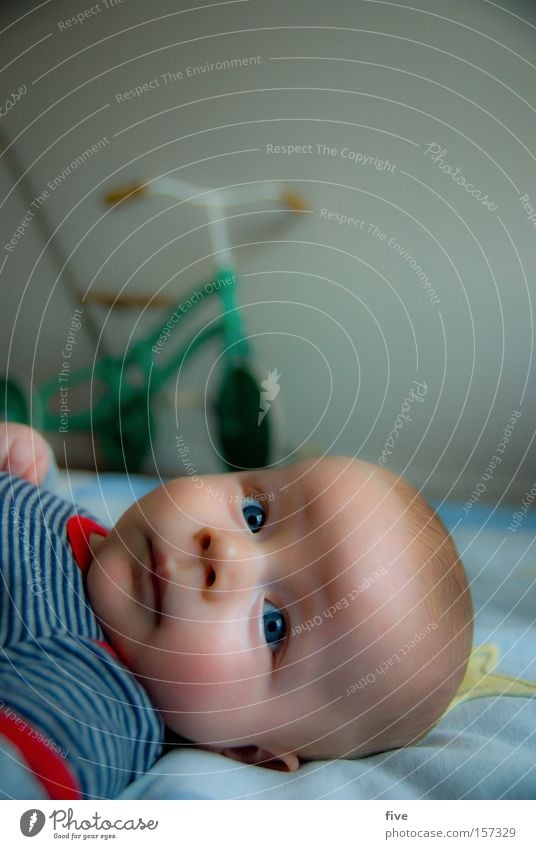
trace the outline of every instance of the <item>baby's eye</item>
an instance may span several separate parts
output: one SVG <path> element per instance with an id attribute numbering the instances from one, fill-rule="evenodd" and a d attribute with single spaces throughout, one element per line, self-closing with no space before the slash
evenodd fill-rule
<path id="1" fill-rule="evenodd" d="M 242 511 L 247 524 L 252 533 L 258 533 L 264 525 L 266 520 L 266 512 L 260 501 L 253 497 L 249 497 L 244 500 Z"/>
<path id="2" fill-rule="evenodd" d="M 278 647 L 278 643 L 285 638 L 287 629 L 286 625 L 286 621 L 283 613 L 269 601 L 265 600 L 263 611 L 263 626 L 265 638 L 271 650 L 275 651 Z"/>

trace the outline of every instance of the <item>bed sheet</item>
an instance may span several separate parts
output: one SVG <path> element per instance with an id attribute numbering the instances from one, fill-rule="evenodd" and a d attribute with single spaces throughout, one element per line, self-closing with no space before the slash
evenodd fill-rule
<path id="1" fill-rule="evenodd" d="M 317 762 L 304 765 L 293 775 L 239 764 L 221 756 L 189 747 L 168 753 L 151 771 L 128 787 L 121 798 L 175 799 L 196 798 L 314 799 L 318 798 L 389 799 L 536 798 L 536 517 L 529 512 L 515 530 L 508 529 L 517 505 L 476 505 L 467 513 L 461 503 L 451 502 L 435 505 L 452 533 L 469 575 L 475 611 L 475 650 L 463 698 L 452 707 L 425 739 L 415 746 L 354 761 Z M 79 472 L 59 475 L 55 490 L 92 511 L 105 525 L 111 525 L 132 502 L 161 482 L 150 478 Z"/>

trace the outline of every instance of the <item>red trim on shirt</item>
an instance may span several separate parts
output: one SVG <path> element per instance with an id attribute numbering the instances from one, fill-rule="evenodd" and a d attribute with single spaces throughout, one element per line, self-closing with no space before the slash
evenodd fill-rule
<path id="1" fill-rule="evenodd" d="M 76 562 L 82 572 L 86 572 L 93 558 L 89 543 L 90 534 L 95 533 L 106 538 L 108 534 L 108 530 L 93 520 L 85 517 L 74 515 L 68 519 L 66 525 L 68 538 L 71 545 Z"/>
<path id="2" fill-rule="evenodd" d="M 108 643 L 104 641 L 98 640 L 93 640 L 92 642 L 107 650 L 115 659 L 120 660 L 119 656 L 112 646 Z"/>
<path id="3" fill-rule="evenodd" d="M 4 735 L 18 750 L 35 776 L 43 786 L 50 799 L 71 800 L 81 799 L 82 795 L 76 779 L 58 753 L 52 750 L 43 742 L 38 739 L 38 732 L 24 719 L 13 712 L 8 717 L 4 712 L 0 713 L 0 734 Z"/>

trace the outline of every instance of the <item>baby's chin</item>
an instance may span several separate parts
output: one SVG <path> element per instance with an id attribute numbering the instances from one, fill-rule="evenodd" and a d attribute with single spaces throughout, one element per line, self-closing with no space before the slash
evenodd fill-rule
<path id="1" fill-rule="evenodd" d="M 105 544 L 107 537 L 105 537 L 100 534 L 94 533 L 89 534 L 89 547 L 92 555 L 92 559 L 89 569 L 93 563 L 99 552 Z"/>

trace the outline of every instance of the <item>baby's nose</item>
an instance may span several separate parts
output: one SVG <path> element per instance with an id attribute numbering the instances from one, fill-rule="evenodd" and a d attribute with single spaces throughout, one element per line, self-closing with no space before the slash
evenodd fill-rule
<path id="1" fill-rule="evenodd" d="M 256 567 L 248 555 L 247 547 L 238 534 L 234 532 L 204 528 L 198 535 L 201 552 L 201 557 L 205 571 L 205 588 L 210 590 L 226 592 L 238 589 L 246 589 L 253 586 L 256 582 Z"/>

